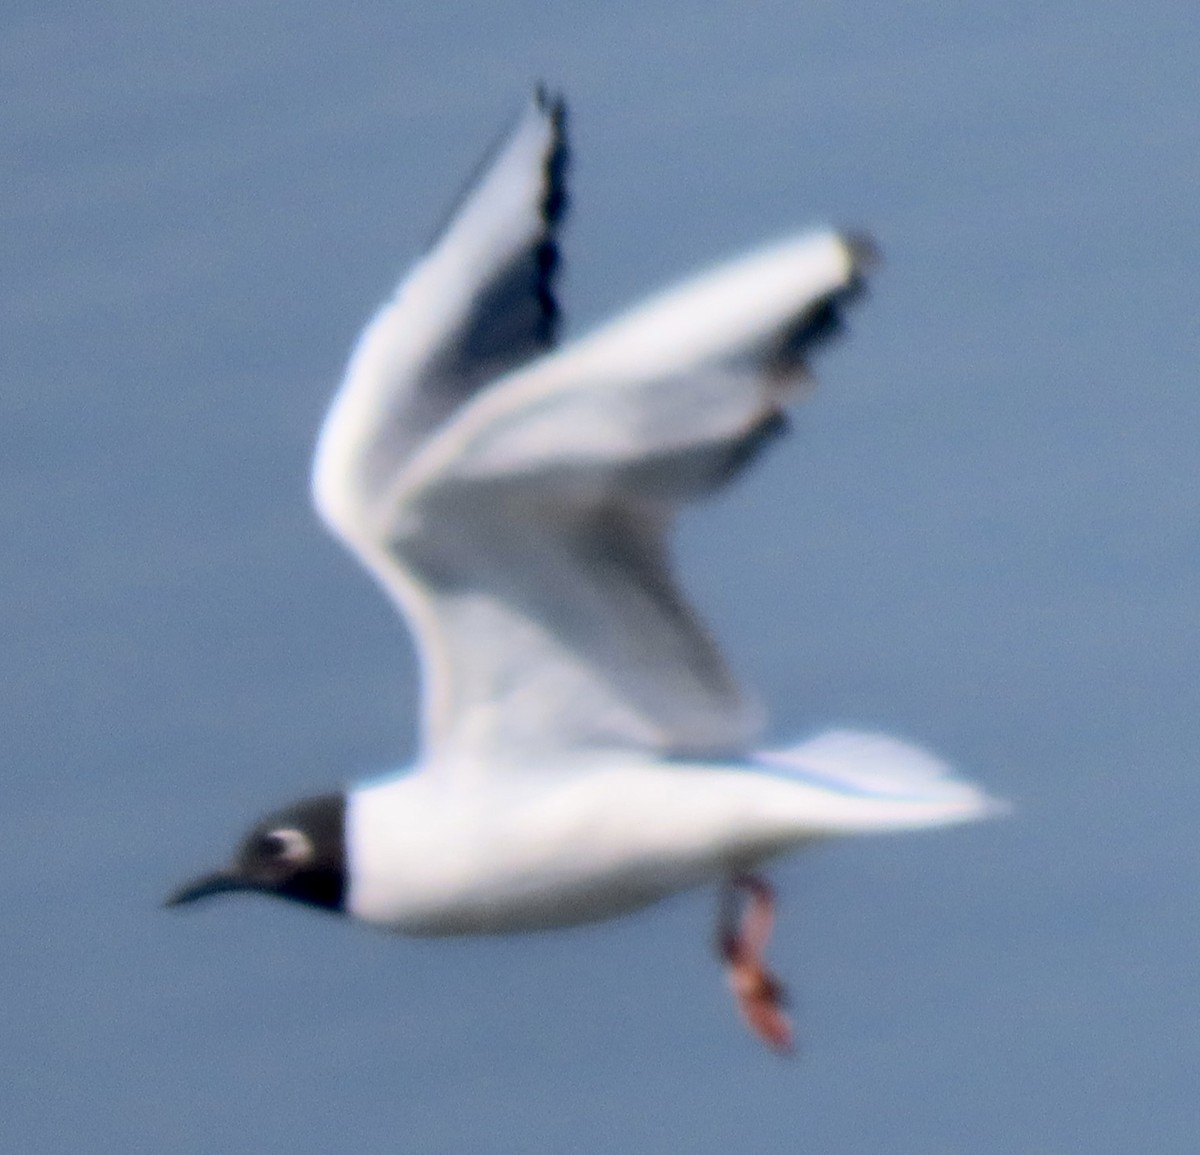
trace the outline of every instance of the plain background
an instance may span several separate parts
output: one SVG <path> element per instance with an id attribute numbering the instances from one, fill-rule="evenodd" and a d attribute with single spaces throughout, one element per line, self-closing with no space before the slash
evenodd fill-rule
<path id="1" fill-rule="evenodd" d="M 0 17 L 0 470 L 4 792 L 0 815 L 0 1139 L 11 1152 L 768 1152 L 1059 1153 L 1192 1152 L 1199 1129 L 1196 956 L 1200 502 L 1198 478 L 1200 19 L 1195 3 L 728 3 L 72 3 L 8 0 Z M 396 940 L 283 904 L 247 898 L 176 914 L 157 908 L 172 885 L 221 859 L 249 820 L 278 804 L 401 763 L 412 751 L 415 690 L 411 651 L 381 596 L 318 527 L 306 501 L 310 442 L 358 329 L 431 235 L 481 154 L 514 118 L 539 77 L 568 93 L 575 158 L 562 295 L 571 334 L 677 275 L 794 229 L 823 221 L 871 229 L 887 257 L 844 342 L 820 360 L 821 389 L 797 414 L 795 434 L 732 492 L 685 521 L 678 546 L 684 580 L 787 740 L 834 722 L 875 726 L 924 741 L 1016 807 L 1012 818 L 951 832 L 841 843 L 776 870 L 783 910 L 771 956 L 795 990 L 804 1054 L 790 1064 L 768 1056 L 737 1024 L 709 945 L 713 896 L 692 894 L 619 924 L 523 939 L 437 942 Z"/>

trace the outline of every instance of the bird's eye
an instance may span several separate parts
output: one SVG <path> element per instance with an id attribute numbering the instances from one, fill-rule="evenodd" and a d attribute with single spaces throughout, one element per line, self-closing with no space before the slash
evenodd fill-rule
<path id="1" fill-rule="evenodd" d="M 255 850 L 264 858 L 277 862 L 301 865 L 311 860 L 313 856 L 313 847 L 309 837 L 297 829 L 283 828 L 261 834 L 256 841 Z"/>

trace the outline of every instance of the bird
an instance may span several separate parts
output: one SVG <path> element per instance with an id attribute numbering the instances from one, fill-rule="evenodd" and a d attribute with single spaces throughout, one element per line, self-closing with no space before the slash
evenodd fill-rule
<path id="1" fill-rule="evenodd" d="M 670 287 L 576 340 L 560 345 L 556 285 L 567 196 L 567 116 L 564 98 L 539 85 L 429 247 L 361 334 L 317 437 L 312 469 L 313 503 L 328 528 L 375 579 L 414 634 L 422 681 L 418 753 L 410 765 L 277 810 L 252 825 L 226 866 L 189 881 L 166 900 L 174 908 L 224 892 L 251 891 L 296 901 L 404 934 L 424 936 L 503 934 L 576 925 L 621 916 L 687 889 L 715 885 L 720 897 L 714 941 L 738 1010 L 751 1031 L 780 1054 L 795 1048 L 785 988 L 764 960 L 776 904 L 765 865 L 833 836 L 961 823 L 997 812 L 1001 805 L 925 749 L 880 733 L 833 728 L 792 744 L 763 746 L 764 712 L 732 676 L 710 632 L 682 593 L 669 547 L 678 511 L 730 484 L 788 429 L 787 407 L 811 387 L 811 357 L 839 333 L 877 258 L 867 236 L 818 227 L 769 244 Z"/>

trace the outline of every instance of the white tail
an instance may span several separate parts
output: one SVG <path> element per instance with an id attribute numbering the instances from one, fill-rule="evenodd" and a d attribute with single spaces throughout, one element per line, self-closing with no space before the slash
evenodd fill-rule
<path id="1" fill-rule="evenodd" d="M 992 798 L 975 785 L 954 776 L 949 766 L 925 750 L 886 735 L 840 730 L 826 732 L 795 746 L 757 753 L 754 761 L 810 789 L 813 826 L 827 832 L 885 831 L 964 822 L 1008 812 L 1008 804 Z"/>

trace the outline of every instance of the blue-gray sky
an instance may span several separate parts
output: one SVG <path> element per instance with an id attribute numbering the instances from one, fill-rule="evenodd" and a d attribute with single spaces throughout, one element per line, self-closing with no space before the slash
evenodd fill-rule
<path id="1" fill-rule="evenodd" d="M 0 18 L 0 238 L 5 794 L 0 823 L 4 948 L 0 953 L 0 1140 L 19 1152 L 728 1152 L 1192 1152 L 1200 1125 L 1197 1033 L 1200 565 L 1200 291 L 1200 17 L 1193 2 L 930 5 L 911 3 L 495 4 L 41 3 L 8 2 Z M 838 844 L 776 870 L 783 910 L 771 956 L 796 989 L 804 1058 L 781 1064 L 741 1032 L 709 952 L 711 895 L 690 895 L 618 924 L 522 939 L 411 943 L 261 900 L 216 904 L 183 917 L 156 909 L 169 887 L 224 852 L 250 816 L 404 759 L 413 746 L 414 669 L 404 634 L 365 576 L 320 531 L 306 504 L 309 445 L 351 342 L 539 77 L 567 91 L 576 160 L 563 295 L 571 333 L 680 273 L 811 222 L 870 228 L 888 258 L 788 442 L 732 493 L 686 521 L 678 548 L 685 580 L 786 740 L 829 722 L 879 726 L 926 742 L 1017 807 L 1011 819 L 958 831 Z"/>

